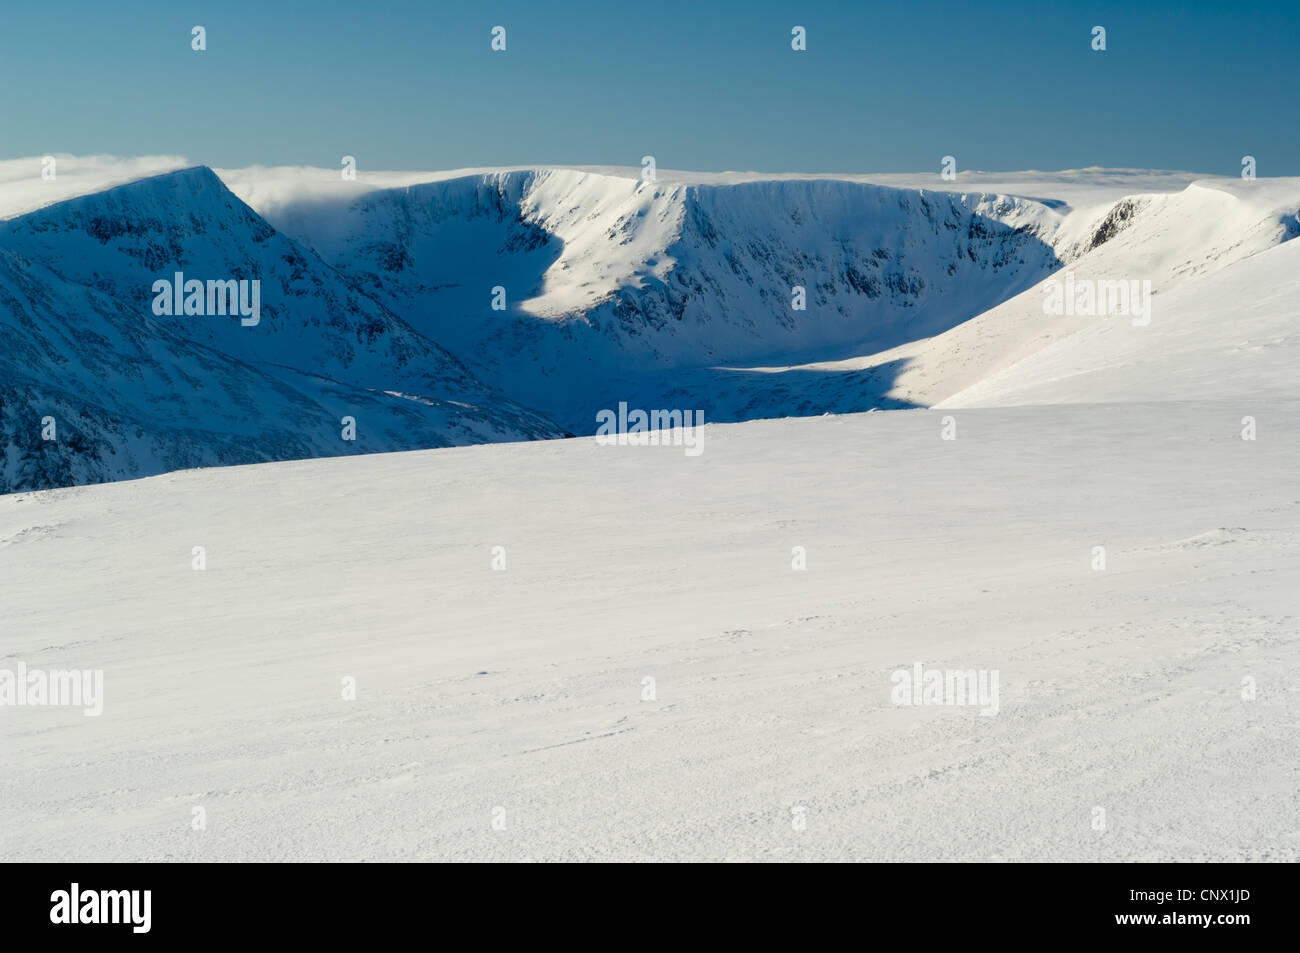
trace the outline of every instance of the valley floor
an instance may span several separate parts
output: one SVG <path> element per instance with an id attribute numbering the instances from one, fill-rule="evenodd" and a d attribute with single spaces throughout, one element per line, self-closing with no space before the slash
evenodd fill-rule
<path id="1" fill-rule="evenodd" d="M 102 668 L 105 711 L 96 718 L 68 708 L 0 707 L 0 859 L 21 861 L 200 860 L 1300 860 L 1300 641 L 1296 595 L 1300 590 L 1300 404 L 1222 401 L 885 412 L 707 427 L 700 457 L 676 447 L 605 447 L 585 438 L 179 472 L 146 480 L 0 497 L 0 668 Z M 914 665 L 999 672 L 999 708 L 893 705 L 890 673 Z M 1245 415 L 1256 418 L 1257 440 L 1240 439 Z M 807 570 L 792 570 L 792 548 L 806 549 Z M 957 440 L 940 439 L 944 416 L 954 417 Z M 192 570 L 193 547 L 205 547 L 206 571 Z"/>

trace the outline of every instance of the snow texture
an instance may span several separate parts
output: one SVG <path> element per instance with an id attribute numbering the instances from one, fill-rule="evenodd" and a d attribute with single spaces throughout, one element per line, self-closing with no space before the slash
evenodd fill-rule
<path id="1" fill-rule="evenodd" d="M 0 163 L 0 578 L 0 668 L 103 670 L 103 714 L 56 706 L 0 706 L 0 860 L 1300 860 L 1296 742 L 1300 570 L 1299 179 L 1244 180 L 1136 170 L 803 177 L 586 168 L 340 174 L 312 169 L 209 170 L 178 157 L 67 157 L 53 181 L 38 180 L 39 158 Z M 704 410 L 703 451 L 599 444 L 595 414 L 619 404 Z M 153 314 L 151 284 L 178 271 L 197 279 L 260 279 L 263 320 Z M 968 705 L 899 705 L 894 674 L 925 668 L 998 673 L 997 714 Z M 1110 313 L 1047 314 L 1044 301 L 1064 279 L 1150 283 L 1149 323 Z M 357 440 L 340 439 L 343 417 L 357 418 Z"/>

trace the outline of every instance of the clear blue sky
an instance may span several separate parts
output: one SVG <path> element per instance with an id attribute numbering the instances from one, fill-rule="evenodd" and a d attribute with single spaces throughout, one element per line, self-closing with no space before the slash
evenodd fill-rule
<path id="1" fill-rule="evenodd" d="M 748 2 L 438 2 L 434 0 L 218 0 L 64 0 L 3 0 L 0 4 L 0 159 L 49 153 L 180 154 L 207 165 L 298 164 L 336 167 L 343 154 L 354 154 L 363 169 L 429 169 L 512 164 L 635 164 L 648 153 L 665 169 L 825 172 L 927 171 L 951 153 L 961 169 L 1053 169 L 1099 165 L 1237 174 L 1244 153 L 1257 157 L 1259 175 L 1300 175 L 1300 86 L 1295 73 L 1300 41 L 1300 0 L 1238 3 L 1092 2 Z M 790 29 L 797 23 L 808 30 L 807 52 L 790 50 Z M 491 53 L 489 30 L 506 26 L 508 51 Z M 190 28 L 207 27 L 207 52 L 190 50 Z M 1090 50 L 1092 26 L 1107 28 L 1107 52 Z"/>

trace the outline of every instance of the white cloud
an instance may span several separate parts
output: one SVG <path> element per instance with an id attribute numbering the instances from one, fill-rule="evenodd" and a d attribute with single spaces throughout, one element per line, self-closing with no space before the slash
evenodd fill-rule
<path id="1" fill-rule="evenodd" d="M 100 191 L 144 177 L 192 165 L 185 157 L 160 155 L 129 158 L 106 155 L 80 156 L 54 153 L 54 178 L 43 178 L 42 173 L 46 163 L 43 156 L 0 160 L 0 219 L 9 218 L 67 199 Z"/>

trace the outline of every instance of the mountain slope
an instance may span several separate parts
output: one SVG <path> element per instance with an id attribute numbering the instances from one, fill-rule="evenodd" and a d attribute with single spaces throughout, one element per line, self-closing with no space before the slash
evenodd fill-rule
<path id="1" fill-rule="evenodd" d="M 1296 393 L 1293 364 L 1286 349 L 1270 351 L 1245 377 L 1226 369 L 1241 366 L 1235 342 L 1224 340 L 1221 331 L 1249 312 L 1250 334 L 1272 338 L 1293 335 L 1298 313 L 1291 301 L 1272 292 L 1279 282 L 1291 283 L 1300 227 L 1300 179 L 1243 181 L 1230 179 L 1194 184 L 1176 195 L 1136 195 L 1068 221 L 1061 241 L 1065 267 L 1076 282 L 1149 281 L 1153 295 L 1149 323 L 1136 327 L 1128 317 L 1102 314 L 1057 315 L 1044 313 L 1045 282 L 905 354 L 885 354 L 883 360 L 904 360 L 930 377 L 902 374 L 893 396 L 932 405 L 963 402 L 963 392 L 992 380 L 1035 355 L 1066 354 L 1078 370 L 1099 364 L 1138 361 L 1148 366 L 1128 380 L 1128 392 L 1141 401 L 1186 392 L 1186 382 L 1196 381 L 1202 396 L 1228 397 L 1272 393 Z M 1089 376 L 1075 376 L 1072 368 L 1062 364 L 1059 375 L 1073 379 L 1054 390 L 1058 399 L 1080 402 L 1103 400 Z M 1203 334 L 1198 343 L 1169 350 L 1172 339 Z"/>
<path id="2" fill-rule="evenodd" d="M 1180 285 L 1156 299 L 1157 310 L 1149 327 L 1133 328 L 1121 320 L 1097 321 L 1053 342 L 945 400 L 940 406 L 946 407 L 1242 398 L 1300 398 L 1300 242 L 1291 241 L 1258 253 L 1228 268 Z"/>
<path id="3" fill-rule="evenodd" d="M 788 180 L 722 186 L 648 182 L 570 170 L 534 170 L 465 177 L 330 199 L 316 195 L 267 211 L 279 226 L 311 245 L 362 288 L 462 357 L 478 375 L 579 431 L 593 429 L 595 412 L 636 391 L 652 402 L 663 397 L 664 376 L 722 363 L 856 346 L 874 350 L 932 335 L 974 316 L 1038 280 L 1058 264 L 1048 242 L 1059 216 L 1041 203 L 995 195 L 900 190 L 852 182 Z M 744 416 L 741 402 L 712 399 L 705 406 L 714 420 Z M 507 309 L 492 310 L 492 290 L 505 289 Z M 806 311 L 792 307 L 796 286 L 805 289 Z"/>
<path id="4" fill-rule="evenodd" d="M 1131 360 L 1146 366 L 1120 389 L 1139 400 L 1158 400 L 1169 394 L 1187 394 L 1187 381 L 1197 382 L 1203 396 L 1249 397 L 1257 393 L 1296 394 L 1292 356 L 1286 348 L 1261 349 L 1244 362 L 1236 341 L 1223 341 L 1222 330 L 1247 313 L 1249 334 L 1269 341 L 1290 339 L 1298 319 L 1292 299 L 1273 290 L 1292 281 L 1293 239 L 1300 234 L 1300 179 L 1242 180 L 1220 179 L 1192 183 L 1179 192 L 1139 194 L 1073 209 L 1061 219 L 1051 241 L 1062 266 L 1030 288 L 943 333 L 878 352 L 812 364 L 774 364 L 764 368 L 732 368 L 729 374 L 753 376 L 776 401 L 782 391 L 828 393 L 843 403 L 826 410 L 851 410 L 851 381 L 864 381 L 877 406 L 960 406 L 969 398 L 983 405 L 1031 402 L 1029 397 L 1011 399 L 1014 377 L 1000 378 L 1021 362 L 1053 354 L 1059 385 L 1034 400 L 1087 402 L 1105 399 L 1087 375 L 1074 375 L 1074 370 Z M 1078 285 L 1109 281 L 1150 282 L 1150 323 L 1135 327 L 1130 317 L 1111 314 L 1047 314 L 1044 307 L 1050 285 L 1063 283 L 1067 276 Z M 700 394 L 713 385 L 716 375 L 701 382 L 683 382 Z M 1004 380 L 1005 396 L 980 388 L 993 380 Z M 1203 316 L 1183 324 L 1188 309 Z M 1171 334 L 1182 342 L 1170 350 Z"/>
<path id="5" fill-rule="evenodd" d="M 0 623 L 10 667 L 103 669 L 103 715 L 52 707 L 6 708 L 0 722 L 0 855 L 12 861 L 669 860 L 797 859 L 990 861 L 1300 860 L 1295 818 L 1300 517 L 1294 467 L 1300 448 L 1300 405 L 1234 402 L 959 410 L 958 440 L 940 440 L 940 413 L 918 411 L 708 426 L 701 457 L 662 447 L 601 447 L 589 438 L 215 469 L 77 490 L 0 496 Z M 999 714 L 985 718 L 977 707 L 894 705 L 892 672 L 925 667 L 999 672 Z M 1244 412 L 1277 414 L 1265 440 L 1240 441 L 1234 419 Z M 670 502 L 639 520 L 629 500 Z M 206 547 L 207 571 L 190 569 L 194 545 Z M 805 547 L 807 570 L 792 570 L 792 547 Z M 1107 547 L 1106 570 L 1092 568 L 1096 545 Z M 503 572 L 491 564 L 495 545 L 507 550 Z M 196 807 L 205 809 L 207 830 L 190 827 Z"/>
<path id="6" fill-rule="evenodd" d="M 373 300 L 357 292 L 317 256 L 280 234 L 229 192 L 209 169 L 196 168 L 149 178 L 0 222 L 0 325 L 10 346 L 0 356 L 0 413 L 8 441 L 0 484 L 6 490 L 134 477 L 178 467 L 557 436 L 560 428 L 477 380 L 460 362 Z M 259 280 L 262 320 L 245 327 L 238 316 L 155 316 L 153 283 L 178 271 L 201 280 Z M 42 419 L 55 418 L 57 440 L 42 440 Z M 343 440 L 344 416 L 356 419 L 356 440 Z"/>
<path id="7" fill-rule="evenodd" d="M 933 176 L 854 178 L 665 173 L 654 183 L 617 170 L 523 169 L 446 174 L 376 173 L 368 184 L 266 169 L 224 173 L 260 210 L 252 210 L 210 170 L 197 166 L 70 198 L 0 222 L 0 329 L 15 343 L 0 356 L 0 413 L 8 442 L 0 485 L 7 489 L 131 477 L 179 467 L 543 437 L 594 430 L 597 411 L 618 406 L 697 409 L 721 421 L 921 406 L 1114 400 L 1295 393 L 1293 291 L 1300 180 L 1197 179 L 1182 174 L 1090 171 L 1052 176 L 967 174 L 959 183 L 938 183 Z M 153 282 L 179 271 L 188 279 L 259 280 L 262 320 L 247 328 L 235 317 L 153 315 Z M 1068 274 L 1073 282 L 1150 282 L 1153 320 L 1144 328 L 1107 314 L 1047 315 L 1044 291 Z M 60 441 L 40 440 L 42 419 L 58 422 Z M 357 440 L 340 438 L 346 416 L 357 418 Z M 42 190 L 29 185 L 13 203 L 20 209 Z M 803 288 L 805 309 L 793 307 L 795 288 Z M 92 166 L 91 185 L 110 173 Z"/>

